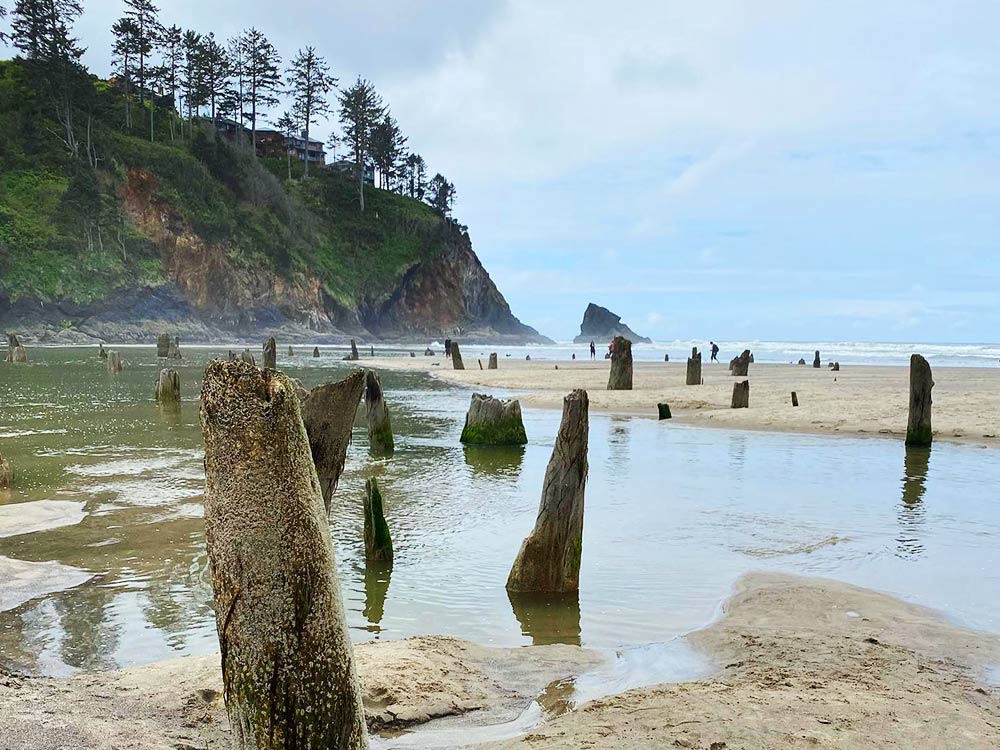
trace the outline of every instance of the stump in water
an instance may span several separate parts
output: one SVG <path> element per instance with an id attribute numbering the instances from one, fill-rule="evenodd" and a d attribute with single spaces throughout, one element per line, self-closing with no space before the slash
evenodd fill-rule
<path id="1" fill-rule="evenodd" d="M 696 347 L 692 347 L 692 356 L 687 360 L 686 381 L 686 385 L 700 385 L 702 382 L 702 355 L 698 352 Z"/>
<path id="2" fill-rule="evenodd" d="M 393 551 L 390 533 L 384 514 L 383 500 L 378 485 L 377 480 L 373 477 L 365 482 L 364 513 L 364 537 L 366 560 L 372 562 L 391 562 L 393 558 Z"/>
<path id="3" fill-rule="evenodd" d="M 168 352 L 168 358 L 182 359 L 182 355 L 179 346 L 179 337 L 175 337 L 173 341 L 170 345 Z"/>
<path id="4" fill-rule="evenodd" d="M 13 482 L 13 471 L 9 461 L 0 453 L 0 490 L 5 490 L 10 488 Z"/>
<path id="5" fill-rule="evenodd" d="M 368 749 L 360 687 L 337 578 L 334 550 L 298 402 L 285 375 L 239 363 L 213 361 L 206 370 L 202 395 L 201 419 L 205 446 L 205 527 L 221 653 L 225 701 L 232 728 L 233 745 L 240 750 L 296 748 Z"/>
<path id="6" fill-rule="evenodd" d="M 320 357 L 320 352 L 318 348 L 319 347 L 314 347 L 313 353 L 312 357 L 316 358 Z"/>
<path id="7" fill-rule="evenodd" d="M 99 343 L 99 348 L 98 357 L 101 359 L 107 359 L 107 353 L 104 349 L 102 343 Z"/>
<path id="8" fill-rule="evenodd" d="M 244 363 L 252 365 L 256 365 L 255 359 L 249 349 L 245 348 L 240 356 L 240 361 Z"/>
<path id="9" fill-rule="evenodd" d="M 912 354 L 910 362 L 910 383 L 908 423 L 905 444 L 912 447 L 927 447 L 932 445 L 931 407 L 932 403 L 931 393 L 934 383 L 930 366 L 924 357 L 918 354 Z"/>
<path id="10" fill-rule="evenodd" d="M 475 393 L 472 397 L 461 436 L 461 442 L 465 444 L 482 445 L 523 445 L 527 443 L 520 406 L 518 400 L 501 400 L 488 395 Z"/>
<path id="11" fill-rule="evenodd" d="M 368 370 L 365 374 L 364 400 L 365 400 L 370 452 L 372 456 L 381 457 L 394 455 L 394 441 L 389 412 L 386 404 L 379 376 L 374 370 Z"/>
<path id="12" fill-rule="evenodd" d="M 668 403 L 657 403 L 658 413 L 658 419 L 661 420 L 672 419 L 672 414 Z"/>
<path id="13" fill-rule="evenodd" d="M 239 359 L 235 353 L 231 350 L 229 350 L 228 353 L 228 361 L 232 362 L 237 361 Z"/>
<path id="14" fill-rule="evenodd" d="M 731 408 L 748 408 L 749 404 L 749 381 L 743 381 L 734 383 Z"/>
<path id="15" fill-rule="evenodd" d="M 814 356 L 813 367 L 817 369 L 821 368 L 821 363 L 820 354 L 819 350 L 816 350 Z"/>
<path id="16" fill-rule="evenodd" d="M 160 371 L 155 390 L 155 399 L 159 402 L 179 402 L 181 397 L 180 390 L 180 382 L 178 373 L 174 369 L 165 368 Z"/>
<path id="17" fill-rule="evenodd" d="M 263 368 L 276 369 L 276 341 L 272 335 L 263 345 Z"/>
<path id="18" fill-rule="evenodd" d="M 458 341 L 452 341 L 450 348 L 453 365 L 454 370 L 465 370 L 464 365 L 460 351 Z"/>
<path id="19" fill-rule="evenodd" d="M 8 343 L 8 351 L 6 361 L 10 363 L 23 363 L 27 361 L 26 350 L 15 333 L 7 333 Z"/>
<path id="20" fill-rule="evenodd" d="M 416 356 L 415 352 L 410 350 L 409 355 L 411 358 L 415 358 Z"/>
<path id="21" fill-rule="evenodd" d="M 343 380 L 313 388 L 302 402 L 302 416 L 308 435 L 310 449 L 319 479 L 325 506 L 328 513 L 332 496 L 343 470 L 353 426 L 365 381 L 365 372 L 357 370 Z"/>
<path id="22" fill-rule="evenodd" d="M 586 391 L 575 390 L 564 398 L 562 419 L 553 452 L 546 471 L 539 510 L 534 529 L 524 541 L 510 572 L 506 587 L 508 591 L 569 592 L 578 591 L 581 560 L 585 486 L 588 468 L 587 457 L 588 435 L 588 397 Z"/>
<path id="23" fill-rule="evenodd" d="M 627 338 L 620 336 L 615 336 L 612 342 L 612 353 L 609 377 L 606 390 L 632 390 L 633 372 L 633 364 L 631 348 L 633 343 Z"/>
<path id="24" fill-rule="evenodd" d="M 748 376 L 748 369 L 752 359 L 751 351 L 747 349 L 742 352 L 740 356 L 733 359 L 731 365 L 732 375 L 735 376 L 744 377 Z"/>
<path id="25" fill-rule="evenodd" d="M 487 369 L 494 370 L 498 369 L 498 361 L 497 354 L 498 353 L 494 352 L 489 355 Z"/>
<path id="26" fill-rule="evenodd" d="M 292 346 L 288 346 L 287 354 L 290 358 L 291 357 L 295 356 Z"/>
<path id="27" fill-rule="evenodd" d="M 157 340 L 156 344 L 157 350 L 157 357 L 162 358 L 168 357 L 171 344 L 171 339 L 169 335 L 164 333 L 157 336 Z"/>
<path id="28" fill-rule="evenodd" d="M 351 351 L 349 357 L 349 361 L 357 361 L 360 359 L 355 340 L 351 338 L 350 345 Z"/>
<path id="29" fill-rule="evenodd" d="M 112 374 L 120 373 L 123 369 L 123 363 L 117 351 L 112 350 L 108 352 L 108 357 L 106 363 L 107 371 Z"/>
<path id="30" fill-rule="evenodd" d="M 792 393 L 791 391 L 791 402 L 793 407 L 798 407 L 799 404 L 798 401 L 797 393 L 793 391 Z"/>

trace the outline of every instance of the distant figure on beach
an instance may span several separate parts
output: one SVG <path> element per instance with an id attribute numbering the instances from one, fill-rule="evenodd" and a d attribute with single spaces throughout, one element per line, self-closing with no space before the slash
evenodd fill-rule
<path id="1" fill-rule="evenodd" d="M 720 350 L 718 346 L 713 342 L 710 341 L 711 351 L 711 361 L 718 362 L 717 356 Z"/>
<path id="2" fill-rule="evenodd" d="M 592 360 L 596 359 L 596 349 L 595 342 L 591 340 L 590 345 L 590 350 L 591 358 Z"/>
<path id="3" fill-rule="evenodd" d="M 451 354 L 451 346 L 452 342 L 450 338 L 447 338 L 444 343 L 445 343 L 445 356 L 450 358 Z"/>

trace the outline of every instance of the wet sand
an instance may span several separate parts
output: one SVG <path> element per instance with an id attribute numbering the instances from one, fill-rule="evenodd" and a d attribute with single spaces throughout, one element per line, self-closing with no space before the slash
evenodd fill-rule
<path id="1" fill-rule="evenodd" d="M 593 701 L 566 712 L 553 712 L 519 738 L 484 744 L 477 747 L 558 750 L 584 747 L 651 748 L 864 748 L 889 746 L 979 749 L 1000 746 L 1000 689 L 983 681 L 986 670 L 1000 661 L 1000 637 L 966 630 L 946 623 L 934 613 L 875 592 L 827 580 L 772 574 L 750 574 L 740 580 L 719 621 L 686 637 L 690 644 L 713 656 L 719 670 L 707 679 L 637 689 Z M 220 694 L 218 656 L 185 658 L 124 671 L 80 675 L 61 680 L 0 675 L 0 748 L 38 749 L 67 746 L 148 749 L 226 746 L 228 729 Z M 436 716 L 459 715 L 442 721 L 452 727 L 494 725 L 514 719 L 540 694 L 566 693 L 559 680 L 597 667 L 607 657 L 569 645 L 493 650 L 450 638 L 431 637 L 356 646 L 370 725 L 383 730 L 411 726 L 408 747 L 442 747 L 420 741 L 421 723 Z M 377 741 L 376 747 L 393 748 L 392 739 Z M 443 722 L 430 721 L 427 731 Z"/>
<path id="2" fill-rule="evenodd" d="M 608 361 L 532 361 L 500 359 L 498 370 L 478 370 L 478 351 L 463 352 L 467 370 L 456 372 L 444 357 L 376 358 L 360 362 L 365 367 L 427 371 L 444 381 L 485 389 L 502 389 L 518 393 L 523 406 L 560 409 L 562 397 L 574 388 L 588 389 L 591 410 L 656 417 L 658 402 L 668 402 L 676 421 L 706 426 L 803 432 L 893 436 L 905 436 L 908 405 L 908 367 L 878 366 L 844 366 L 839 372 L 789 364 L 752 364 L 749 371 L 750 395 L 749 409 L 730 409 L 734 381 L 743 380 L 729 375 L 728 364 L 703 362 L 703 386 L 685 386 L 685 362 L 658 363 L 636 362 L 632 391 L 607 391 Z M 1000 446 L 1000 368 L 941 368 L 934 369 L 933 424 L 936 439 Z M 792 407 L 790 393 L 796 391 L 800 406 Z"/>

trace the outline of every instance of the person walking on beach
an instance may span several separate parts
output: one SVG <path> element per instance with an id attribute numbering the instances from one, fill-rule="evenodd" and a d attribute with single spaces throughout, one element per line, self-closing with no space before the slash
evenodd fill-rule
<path id="1" fill-rule="evenodd" d="M 717 344 L 711 341 L 710 340 L 711 352 L 711 361 L 718 362 L 717 356 L 720 350 Z"/>
<path id="2" fill-rule="evenodd" d="M 596 349 L 595 342 L 591 340 L 590 345 L 590 351 L 591 359 L 594 360 L 596 359 Z"/>

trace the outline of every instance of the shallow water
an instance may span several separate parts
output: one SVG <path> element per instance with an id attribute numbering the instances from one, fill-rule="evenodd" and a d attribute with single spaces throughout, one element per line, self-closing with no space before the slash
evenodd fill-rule
<path id="1" fill-rule="evenodd" d="M 397 438 L 395 458 L 370 460 L 363 421 L 358 421 L 344 477 L 334 498 L 331 525 L 352 635 L 357 641 L 441 632 L 496 645 L 562 642 L 612 649 L 667 641 L 709 621 L 741 572 L 771 570 L 831 577 L 886 591 L 938 609 L 965 625 L 1000 631 L 1000 463 L 992 450 L 954 444 L 908 454 L 898 441 L 704 429 L 592 414 L 581 592 L 579 598 L 509 600 L 503 587 L 510 564 L 533 521 L 560 414 L 553 411 L 525 410 L 529 445 L 523 449 L 463 449 L 458 440 L 471 391 L 412 374 L 384 373 L 383 377 Z M 27 366 L 0 365 L 0 449 L 14 463 L 18 485 L 0 503 L 59 502 L 22 508 L 27 534 L 10 533 L 11 508 L 1 508 L 0 559 L 59 563 L 43 574 L 0 585 L 0 662 L 53 674 L 142 663 L 217 649 L 202 522 L 202 452 L 196 399 L 205 362 L 222 350 L 186 348 L 181 373 L 184 400 L 179 410 L 161 410 L 151 399 L 159 363 L 152 348 L 125 348 L 128 370 L 116 377 L 108 376 L 93 349 L 31 349 Z M 364 478 L 375 474 L 382 484 L 397 557 L 392 570 L 364 567 L 361 507 Z M 289 358 L 279 346 L 279 366 L 311 386 L 341 377 L 347 367 L 332 356 Z"/>

